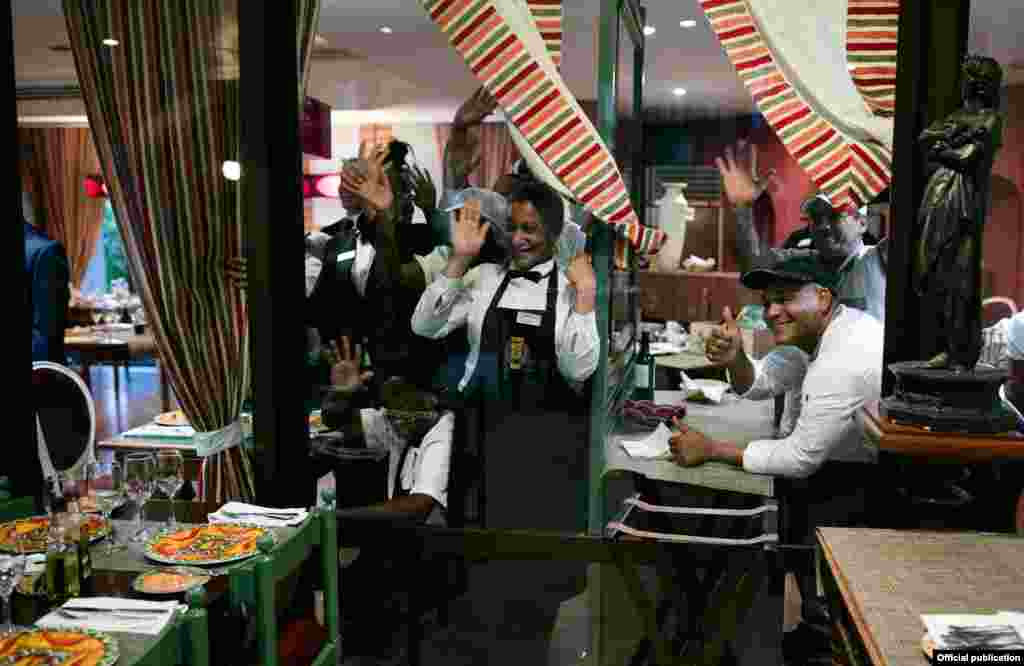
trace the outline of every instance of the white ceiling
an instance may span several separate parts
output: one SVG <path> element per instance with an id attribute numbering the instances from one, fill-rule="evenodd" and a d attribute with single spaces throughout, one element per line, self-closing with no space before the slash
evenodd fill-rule
<path id="1" fill-rule="evenodd" d="M 456 106 L 477 87 L 474 78 L 424 12 L 419 0 L 323 0 L 319 32 L 327 41 L 326 49 L 349 49 L 362 58 L 339 58 L 326 51 L 317 55 L 312 65 L 309 93 L 336 108 L 366 119 L 400 117 L 424 121 L 449 120 Z M 747 113 L 753 110 L 750 99 L 719 47 L 696 0 L 647 0 L 648 22 L 658 30 L 648 41 L 644 108 L 658 108 L 658 117 L 669 118 Z M 70 84 L 76 80 L 71 53 L 53 53 L 51 45 L 68 44 L 59 0 L 14 0 L 16 76 L 19 84 Z M 563 77 L 577 98 L 587 100 L 596 98 L 596 29 L 601 0 L 564 0 Z M 993 55 L 1005 66 L 1024 62 L 1024 39 L 1019 39 L 1024 21 L 1024 4 L 1019 0 L 973 0 L 971 49 Z M 1006 68 L 1010 79 L 1024 78 L 1024 68 Z M 682 29 L 678 21 L 687 18 L 698 19 L 696 28 Z M 674 87 L 685 87 L 689 93 L 682 98 L 671 95 Z M 382 24 L 393 28 L 391 35 L 378 32 Z M 35 113 L 25 104 L 18 114 Z"/>

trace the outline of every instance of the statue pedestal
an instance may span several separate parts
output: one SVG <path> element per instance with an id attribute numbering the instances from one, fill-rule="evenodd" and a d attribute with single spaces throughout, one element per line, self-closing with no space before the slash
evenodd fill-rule
<path id="1" fill-rule="evenodd" d="M 888 367 L 898 379 L 893 395 L 882 400 L 880 404 L 880 415 L 896 423 L 924 427 L 937 432 L 996 433 L 1011 431 L 1015 428 L 1015 419 L 1002 406 L 998 396 L 998 389 L 1008 376 L 1006 370 L 992 369 L 965 371 L 930 368 L 922 361 L 892 363 Z"/>

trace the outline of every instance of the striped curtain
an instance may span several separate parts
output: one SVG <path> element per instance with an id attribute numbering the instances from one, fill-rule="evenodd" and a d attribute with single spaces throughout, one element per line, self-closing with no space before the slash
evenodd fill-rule
<path id="1" fill-rule="evenodd" d="M 241 192 L 237 182 L 223 177 L 223 163 L 240 159 L 237 0 L 177 0 L 173 2 L 126 0 L 64 0 L 64 14 L 90 123 L 135 284 L 139 290 L 160 355 L 185 414 L 202 437 L 224 442 L 228 447 L 206 458 L 203 492 L 207 500 L 254 499 L 254 478 L 249 457 L 240 442 L 239 414 L 249 383 L 249 329 L 243 276 L 228 270 L 244 253 Z M 295 0 L 300 8 L 300 71 L 305 72 L 319 0 Z M 102 44 L 112 36 L 120 42 L 115 48 Z"/>
<path id="2" fill-rule="evenodd" d="M 474 75 L 497 100 L 519 151 L 535 174 L 557 190 L 581 205 L 598 219 L 616 226 L 616 236 L 627 239 L 639 252 L 656 253 L 666 239 L 663 231 L 640 225 L 621 176 L 609 151 L 562 79 L 551 56 L 551 44 L 547 44 L 526 0 L 480 0 L 476 2 L 457 0 L 422 0 L 425 11 L 470 68 Z"/>
<path id="3" fill-rule="evenodd" d="M 891 11 L 893 2 L 846 0 L 816 4 L 811 12 L 804 4 L 783 0 L 701 0 L 701 5 L 720 44 L 764 116 L 787 149 L 819 188 L 837 206 L 862 206 L 888 187 L 891 179 L 892 118 L 878 112 L 885 100 L 868 80 L 867 72 L 855 86 L 849 65 L 864 66 L 874 58 L 888 58 L 897 18 Z M 870 43 L 883 55 L 870 55 L 863 45 Z M 847 36 L 848 24 L 865 28 Z M 857 14 L 866 9 L 877 10 L 880 14 Z M 868 98 L 881 100 L 877 106 L 865 102 Z M 865 17 L 851 23 L 851 15 Z"/>
<path id="4" fill-rule="evenodd" d="M 871 111 L 880 117 L 892 117 L 895 111 L 897 47 L 900 0 L 848 0 L 847 59 L 853 82 Z"/>

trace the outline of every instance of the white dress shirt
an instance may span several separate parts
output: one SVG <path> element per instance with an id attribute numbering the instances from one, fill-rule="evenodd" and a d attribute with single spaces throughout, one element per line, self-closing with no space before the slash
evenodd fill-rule
<path id="1" fill-rule="evenodd" d="M 878 450 L 868 444 L 855 418 L 856 411 L 866 402 L 880 398 L 882 373 L 883 327 L 874 317 L 862 311 L 840 305 L 822 336 L 815 354 L 810 360 L 802 386 L 802 408 L 793 433 L 782 439 L 753 441 L 743 452 L 743 468 L 748 472 L 800 478 L 810 476 L 827 460 L 850 462 L 875 462 Z M 776 362 L 755 366 L 755 382 L 745 396 L 780 392 L 790 387 L 795 375 L 783 358 L 775 358 Z"/>
<path id="2" fill-rule="evenodd" d="M 375 248 L 372 244 L 367 243 L 362 240 L 361 235 L 357 233 L 355 239 L 355 255 L 351 271 L 352 280 L 357 292 L 361 298 L 365 298 L 368 279 L 376 253 Z"/>
<path id="3" fill-rule="evenodd" d="M 447 493 L 454 424 L 454 414 L 446 411 L 434 426 L 430 429 L 417 446 L 406 455 L 402 470 L 398 469 L 403 453 L 408 443 L 394 431 L 383 409 L 360 409 L 360 416 L 367 447 L 373 449 L 387 449 L 389 453 L 389 465 L 387 483 L 387 497 L 392 500 L 395 489 L 399 488 L 412 494 L 423 494 L 432 497 L 442 509 L 447 507 Z"/>
<path id="4" fill-rule="evenodd" d="M 505 309 L 545 310 L 549 280 L 558 279 L 555 319 L 555 342 L 558 370 L 567 381 L 577 386 L 590 377 L 598 365 L 600 344 L 595 311 L 582 315 L 575 312 L 576 293 L 562 271 L 554 270 L 554 260 L 549 260 L 530 269 L 549 276 L 535 283 L 525 278 L 516 278 L 510 282 L 497 307 Z M 481 264 L 473 285 L 467 287 L 462 279 L 454 279 L 442 274 L 429 284 L 419 300 L 411 321 L 413 331 L 419 335 L 434 339 L 443 338 L 463 325 L 468 326 L 470 349 L 458 390 L 463 391 L 473 376 L 479 359 L 482 330 L 486 314 L 506 272 L 503 266 L 495 264 Z"/>

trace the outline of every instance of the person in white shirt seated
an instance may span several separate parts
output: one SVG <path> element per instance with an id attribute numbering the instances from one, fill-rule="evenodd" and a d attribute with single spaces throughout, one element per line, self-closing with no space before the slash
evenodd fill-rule
<path id="1" fill-rule="evenodd" d="M 684 467 L 715 460 L 742 467 L 746 472 L 784 477 L 790 481 L 788 497 L 793 533 L 788 537 L 811 546 L 814 528 L 824 525 L 851 525 L 864 521 L 867 513 L 867 488 L 871 486 L 878 451 L 869 445 L 854 415 L 865 403 L 880 398 L 883 361 L 883 326 L 870 314 L 838 303 L 835 270 L 813 257 L 790 257 L 769 268 L 755 269 L 742 275 L 742 285 L 761 292 L 767 321 L 778 345 L 795 346 L 802 354 L 772 354 L 756 365 L 742 351 L 740 332 L 727 312 L 726 323 L 707 341 L 708 358 L 726 367 L 734 390 L 743 398 L 760 399 L 792 392 L 800 393 L 803 404 L 791 433 L 781 439 L 753 441 L 744 447 L 732 442 L 714 440 L 676 420 L 679 431 L 670 440 L 674 462 Z M 802 661 L 828 649 L 828 613 L 817 595 L 812 565 L 798 567 L 797 578 L 803 600 L 803 622 L 783 639 L 783 652 L 788 660 Z"/>
<path id="2" fill-rule="evenodd" d="M 727 321 L 707 342 L 708 359 L 726 366 L 734 390 L 743 397 L 758 398 L 799 388 L 803 396 L 803 406 L 793 432 L 783 439 L 750 442 L 745 448 L 733 443 L 713 441 L 680 422 L 681 430 L 672 440 L 674 458 L 679 465 L 692 466 L 714 459 L 740 466 L 748 472 L 803 479 L 817 472 L 826 461 L 875 462 L 878 452 L 868 447 L 853 416 L 864 403 L 880 398 L 884 331 L 878 320 L 861 311 L 839 304 L 835 291 L 835 273 L 813 257 L 795 257 L 780 262 L 772 268 L 749 271 L 741 277 L 742 285 L 762 292 L 766 318 L 778 345 L 794 345 L 810 357 L 806 373 L 790 373 L 784 360 L 758 367 L 742 352 L 740 332 L 733 321 Z"/>
<path id="3" fill-rule="evenodd" d="M 413 580 L 421 593 L 445 582 L 443 572 L 434 571 L 429 561 L 417 562 L 397 557 L 388 545 L 372 541 L 363 544 L 356 526 L 364 521 L 385 522 L 395 525 L 425 523 L 445 526 L 455 415 L 443 406 L 435 394 L 398 377 L 391 377 L 374 391 L 368 389 L 374 374 L 360 369 L 358 345 L 354 349 L 346 337 L 341 339 L 340 349 L 333 344 L 336 360 L 332 367 L 332 391 L 323 404 L 324 422 L 333 427 L 344 426 L 350 446 L 356 439 L 368 449 L 385 450 L 387 459 L 386 472 L 370 480 L 382 488 L 386 501 L 336 509 L 343 546 L 355 546 L 342 573 L 342 617 L 345 655 L 386 657 L 393 654 L 395 621 L 402 592 L 408 591 Z M 380 407 L 359 407 L 370 392 L 379 394 Z M 373 465 L 350 471 L 373 475 L 381 466 Z"/>

